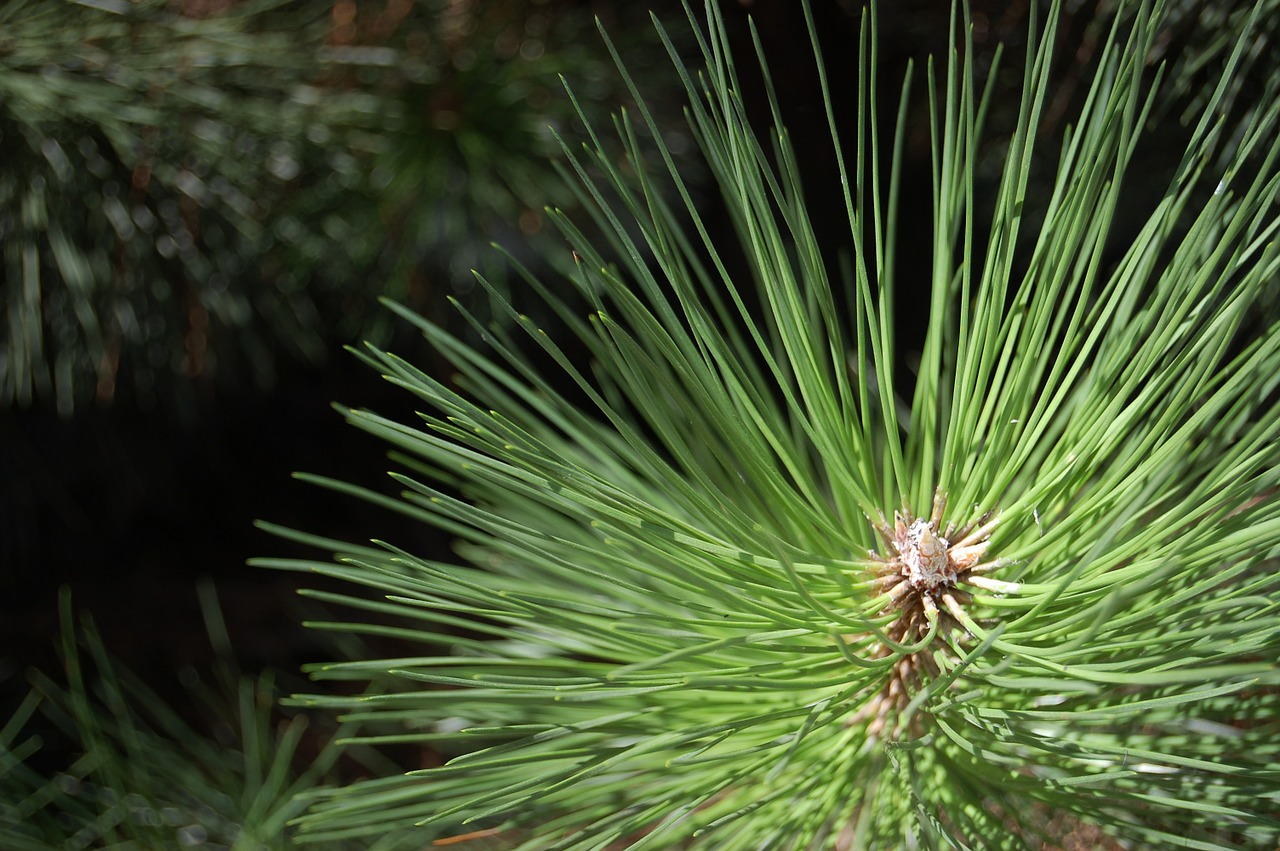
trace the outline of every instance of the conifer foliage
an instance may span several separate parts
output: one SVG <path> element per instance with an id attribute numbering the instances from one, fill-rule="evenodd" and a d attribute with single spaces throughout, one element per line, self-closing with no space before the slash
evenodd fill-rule
<path id="1" fill-rule="evenodd" d="M 380 294 L 420 306 L 438 304 L 451 292 L 487 314 L 486 298 L 467 270 L 481 267 L 500 285 L 506 272 L 488 245 L 501 239 L 537 265 L 537 246 L 551 234 L 539 212 L 543 204 L 573 205 L 573 193 L 550 164 L 557 145 L 547 127 L 572 123 L 576 114 L 560 96 L 559 74 L 570 74 L 603 92 L 616 92 L 587 14 L 557 1 L 316 3 L 294 0 L 222 2 L 151 0 L 16 0 L 0 8 L 0 301 L 0 409 L 53 403 L 66 416 L 92 402 L 195 412 L 215 388 L 272 385 L 280 363 L 318 364 L 341 343 L 381 337 L 387 324 L 375 301 Z M 652 38 L 638 53 L 660 50 Z"/>
<path id="2" fill-rule="evenodd" d="M 349 409 L 349 420 L 395 448 L 397 498 L 317 479 L 455 534 L 461 564 L 384 543 L 352 544 L 278 530 L 336 553 L 336 560 L 262 560 L 267 566 L 321 572 L 374 592 L 315 595 L 357 610 L 329 627 L 399 636 L 414 648 L 404 656 L 318 664 L 315 678 L 377 685 L 357 698 L 348 684 L 297 698 L 362 723 L 361 742 L 415 744 L 443 757 L 440 765 L 319 793 L 302 826 L 313 839 L 371 836 L 416 825 L 423 839 L 469 839 L 520 848 L 675 848 L 1037 847 L 1113 839 L 1148 847 L 1271 847 L 1280 837 L 1280 443 L 1277 425 L 1280 330 L 1270 304 L 1279 272 L 1280 102 L 1269 96 L 1238 126 L 1222 115 L 1240 50 L 1188 128 L 1148 126 L 1162 80 L 1149 66 L 1165 9 L 1160 2 L 1118 19 L 1099 46 L 1096 66 L 1073 118 L 1042 139 L 1059 9 L 1030 27 L 1016 113 L 991 199 L 979 196 L 978 169 L 998 76 L 976 71 L 964 7 L 953 12 L 953 53 L 905 73 L 896 117 L 884 114 L 874 6 L 847 53 L 815 57 L 822 76 L 856 75 L 854 101 L 825 100 L 839 210 L 807 205 L 795 150 L 779 116 L 787 93 L 768 89 L 775 130 L 753 132 L 739 93 L 767 66 L 732 53 L 718 6 L 690 18 L 706 69 L 672 60 L 689 96 L 688 119 L 737 232 L 725 241 L 706 227 L 668 153 L 642 154 L 641 131 L 662 137 L 642 103 L 613 127 L 629 155 L 620 165 L 601 129 L 564 150 L 603 239 L 564 215 L 554 216 L 578 262 L 569 280 L 525 280 L 561 317 L 561 336 L 534 325 L 516 305 L 478 348 L 401 308 L 457 372 L 433 375 L 374 347 L 362 356 L 423 404 L 419 423 Z M 906 119 L 917 81 L 928 90 L 932 219 L 898 218 Z M 1187 143 L 1163 193 L 1136 218 L 1124 195 L 1145 134 L 1178 131 Z M 926 293 L 897 273 L 904 251 L 929 256 Z M 843 245 L 817 244 L 818 216 L 847 222 Z M 585 317 L 558 294 L 570 285 L 592 307 Z M 1052 175 L 1047 193 L 1029 192 L 1032 173 Z"/>

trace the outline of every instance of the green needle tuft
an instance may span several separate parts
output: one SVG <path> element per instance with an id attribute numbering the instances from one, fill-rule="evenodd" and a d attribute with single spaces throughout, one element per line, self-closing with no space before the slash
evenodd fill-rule
<path id="1" fill-rule="evenodd" d="M 736 232 L 727 240 L 708 224 L 668 149 L 639 143 L 664 136 L 642 102 L 617 118 L 613 143 L 591 129 L 584 147 L 564 142 L 564 158 L 595 218 L 577 223 L 552 210 L 576 262 L 569 278 L 546 282 L 515 266 L 563 325 L 541 329 L 508 304 L 511 322 L 476 326 L 486 344 L 475 348 L 401 306 L 389 308 L 420 329 L 455 371 L 446 380 L 371 347 L 361 357 L 424 405 L 414 424 L 351 410 L 349 421 L 396 449 L 398 500 L 330 481 L 319 483 L 393 508 L 458 538 L 458 564 L 384 544 L 349 546 L 314 537 L 337 561 L 270 561 L 364 585 L 374 598 L 327 595 L 358 619 L 394 617 L 409 654 L 321 666 L 316 678 L 374 682 L 376 690 L 354 698 L 334 689 L 297 699 L 362 722 L 358 741 L 417 743 L 441 764 L 320 794 L 301 824 L 312 839 L 378 835 L 416 825 L 424 842 L 472 839 L 515 848 L 833 848 L 1105 846 L 1274 847 L 1280 837 L 1280 458 L 1277 210 L 1280 100 L 1269 97 L 1233 124 L 1228 97 L 1246 38 L 1186 130 L 1186 149 L 1163 190 L 1141 205 L 1125 189 L 1152 181 L 1141 151 L 1162 93 L 1147 63 L 1160 39 L 1163 4 L 1138 6 L 1101 37 L 1070 123 L 1048 122 L 1059 9 L 1029 32 L 1017 108 L 998 102 L 997 70 L 977 65 L 967 10 L 952 15 L 953 53 L 926 68 L 932 219 L 900 218 L 907 138 L 919 134 L 908 72 L 892 128 L 881 109 L 875 10 L 866 14 L 850 65 L 818 49 L 840 210 L 810 207 L 801 185 L 799 152 L 780 123 L 787 92 L 767 89 L 776 129 L 759 134 L 748 121 L 744 86 L 718 6 L 690 19 L 706 68 L 698 72 L 670 52 L 689 99 L 687 118 Z M 856 102 L 838 103 L 825 88 L 839 74 L 858 80 Z M 819 245 L 815 222 L 843 216 L 846 239 Z M 905 253 L 926 254 L 927 280 L 905 279 Z M 983 129 L 998 108 L 1009 127 L 988 138 Z"/>

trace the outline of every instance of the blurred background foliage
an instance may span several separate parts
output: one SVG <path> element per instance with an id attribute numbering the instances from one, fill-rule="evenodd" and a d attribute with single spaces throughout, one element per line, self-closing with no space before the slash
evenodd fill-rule
<path id="1" fill-rule="evenodd" d="M 111 403 L 122 397 L 144 410 L 163 403 L 191 415 L 222 385 L 271 386 L 281 358 L 316 364 L 341 344 L 381 337 L 379 295 L 436 311 L 449 293 L 478 302 L 469 270 L 478 268 L 500 285 L 505 268 L 488 245 L 499 241 L 531 263 L 556 254 L 543 230 L 543 205 L 572 205 L 572 195 L 551 164 L 557 146 L 550 129 L 572 122 L 560 76 L 605 115 L 622 97 L 587 6 L 559 0 L 342 0 L 320 3 L 291 0 L 17 0 L 0 7 L 0 295 L 6 314 L 0 345 L 0 406 L 26 406 L 50 400 L 67 416 L 90 400 Z M 617 10 L 614 31 L 649 32 L 643 11 Z"/>
<path id="2" fill-rule="evenodd" d="M 196 711 L 185 716 L 109 653 L 90 618 L 74 616 L 70 595 L 62 595 L 59 651 L 63 669 L 58 679 L 35 673 L 33 689 L 0 730 L 0 846 L 9 851 L 96 848 L 171 848 L 284 849 L 293 847 L 290 821 L 306 810 L 307 796 L 318 784 L 337 782 L 354 773 L 395 773 L 397 767 L 368 748 L 341 747 L 337 741 L 355 730 L 280 709 L 279 703 L 288 693 L 271 670 L 251 677 L 240 670 L 213 587 L 204 583 L 199 594 L 213 659 L 208 669 L 185 668 L 180 678 Z M 407 837 L 388 833 L 375 843 L 335 847 L 388 849 L 414 847 Z M 55 768 L 41 772 L 51 749 Z M 67 750 L 76 756 L 68 761 L 60 758 Z"/>
<path id="3" fill-rule="evenodd" d="M 1242 56 L 1242 64 L 1230 80 L 1230 100 L 1237 109 L 1250 113 L 1262 104 L 1274 74 L 1280 67 L 1280 0 L 1177 0 L 1171 4 L 1170 20 L 1165 41 L 1166 55 L 1152 58 L 1171 61 L 1169 104 L 1182 110 L 1177 114 L 1184 121 L 1203 106 L 1209 94 L 1221 79 L 1228 59 L 1238 43 L 1247 34 L 1248 43 Z"/>

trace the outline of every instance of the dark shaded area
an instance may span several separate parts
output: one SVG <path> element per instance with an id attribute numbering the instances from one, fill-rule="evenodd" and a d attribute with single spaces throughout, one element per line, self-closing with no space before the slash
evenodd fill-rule
<path id="1" fill-rule="evenodd" d="M 292 479 L 290 473 L 303 470 L 382 488 L 388 466 L 383 447 L 349 428 L 330 404 L 336 400 L 411 417 L 410 401 L 350 356 L 339 356 L 323 369 L 299 369 L 284 377 L 271 393 L 226 397 L 196 425 L 124 408 L 86 412 L 67 422 L 47 412 L 6 412 L 2 427 L 4 444 L 6 593 L 0 603 L 0 641 L 13 661 L 52 668 L 58 587 L 70 587 L 77 607 L 92 612 L 111 650 L 163 690 L 165 676 L 150 676 L 204 661 L 210 652 L 194 591 L 198 577 L 214 578 L 242 664 L 250 671 L 267 666 L 289 671 L 317 657 L 291 606 L 298 577 L 246 567 L 246 559 L 267 553 L 312 556 L 253 527 L 259 519 L 357 541 L 379 536 L 430 552 L 443 545 L 420 526 Z"/>

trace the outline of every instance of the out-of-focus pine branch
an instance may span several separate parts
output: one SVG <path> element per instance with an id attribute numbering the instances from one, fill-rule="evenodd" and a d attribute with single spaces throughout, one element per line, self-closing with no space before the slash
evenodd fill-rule
<path id="1" fill-rule="evenodd" d="M 244 2 L 19 2 L 0 9 L 0 304 L 0 407 L 51 399 L 67 414 L 92 397 L 107 403 L 123 395 L 145 408 L 161 400 L 188 408 L 217 383 L 270 383 L 280 357 L 316 361 L 340 342 L 379 336 L 367 307 L 383 293 L 424 305 L 467 290 L 492 241 L 538 243 L 544 204 L 569 204 L 573 197 L 547 161 L 555 145 L 549 126 L 573 120 L 559 92 L 561 74 L 598 91 L 607 66 L 586 14 L 545 2 L 354 3 Z"/>

